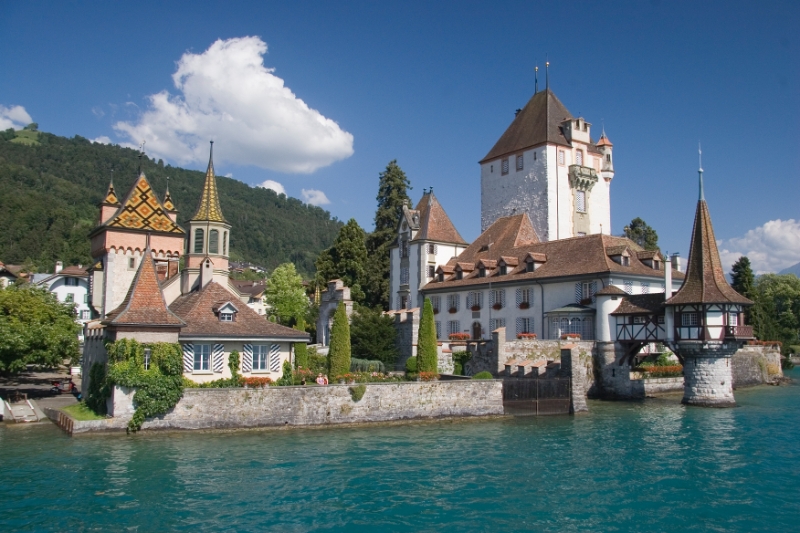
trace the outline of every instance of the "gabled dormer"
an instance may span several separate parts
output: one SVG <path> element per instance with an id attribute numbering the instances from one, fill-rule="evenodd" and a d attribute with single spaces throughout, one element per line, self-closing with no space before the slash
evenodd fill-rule
<path id="1" fill-rule="evenodd" d="M 663 258 L 660 253 L 656 250 L 646 250 L 644 251 L 640 251 L 636 253 L 638 259 L 645 265 L 655 270 L 661 270 L 663 263 Z"/>
<path id="2" fill-rule="evenodd" d="M 454 267 L 447 265 L 440 265 L 436 270 L 436 276 L 438 282 L 444 282 L 447 277 L 453 275 L 455 271 Z"/>
<path id="3" fill-rule="evenodd" d="M 464 262 L 460 262 L 456 264 L 454 271 L 455 273 L 455 279 L 460 280 L 465 278 L 475 270 L 475 265 L 472 263 Z"/>
<path id="4" fill-rule="evenodd" d="M 631 254 L 627 246 L 623 245 L 621 246 L 610 247 L 606 249 L 607 256 L 615 262 L 622 266 L 629 267 Z"/>
<path id="5" fill-rule="evenodd" d="M 220 322 L 235 322 L 239 309 L 231 301 L 227 301 L 216 305 L 212 308 L 215 314 Z"/>
<path id="6" fill-rule="evenodd" d="M 525 272 L 533 272 L 543 265 L 547 260 L 546 254 L 542 253 L 537 253 L 529 252 L 526 256 L 524 260 L 525 264 Z"/>
<path id="7" fill-rule="evenodd" d="M 478 271 L 478 277 L 486 277 L 490 275 L 492 271 L 496 268 L 497 264 L 497 260 L 481 259 L 476 263 L 476 267 Z"/>
<path id="8" fill-rule="evenodd" d="M 499 276 L 503 276 L 508 274 L 515 268 L 519 265 L 519 260 L 517 257 L 501 256 L 501 258 L 497 261 L 498 273 Z"/>

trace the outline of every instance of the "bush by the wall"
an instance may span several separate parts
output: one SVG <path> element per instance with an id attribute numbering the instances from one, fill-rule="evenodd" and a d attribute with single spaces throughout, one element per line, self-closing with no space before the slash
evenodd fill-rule
<path id="1" fill-rule="evenodd" d="M 493 379 L 493 377 L 491 373 L 487 371 L 483 371 L 476 374 L 471 378 L 473 379 L 482 380 L 489 379 Z"/>
<path id="2" fill-rule="evenodd" d="M 110 394 L 110 390 L 106 381 L 106 369 L 104 364 L 95 362 L 91 367 L 89 374 L 90 381 L 85 402 L 87 406 L 95 413 L 99 415 L 103 415 L 107 413 L 107 406 L 106 401 Z"/>
<path id="3" fill-rule="evenodd" d="M 383 362 L 379 360 L 371 360 L 351 358 L 350 372 L 376 372 L 385 373 L 385 366 Z"/>
<path id="4" fill-rule="evenodd" d="M 415 373 L 418 371 L 417 368 L 417 358 L 416 356 L 412 356 L 407 360 L 405 364 L 405 368 L 406 372 L 411 373 Z"/>
<path id="5" fill-rule="evenodd" d="M 277 380 L 276 383 L 279 386 L 284 386 L 293 385 L 293 378 L 292 365 L 288 360 L 284 362 L 282 368 L 283 372 L 282 377 Z"/>
<path id="6" fill-rule="evenodd" d="M 470 360 L 471 356 L 470 352 L 464 351 L 454 351 L 452 354 L 454 365 L 454 375 L 464 375 L 464 369 L 466 362 Z"/>

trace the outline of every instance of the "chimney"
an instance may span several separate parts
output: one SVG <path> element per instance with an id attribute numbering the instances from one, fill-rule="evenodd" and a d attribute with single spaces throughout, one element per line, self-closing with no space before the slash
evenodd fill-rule
<path id="1" fill-rule="evenodd" d="M 665 254 L 665 300 L 668 300 L 672 295 L 672 264 L 670 256 L 667 254 Z"/>
<path id="2" fill-rule="evenodd" d="M 63 262 L 61 261 L 57 261 L 55 264 L 55 274 L 58 274 L 63 268 Z"/>
<path id="3" fill-rule="evenodd" d="M 209 258 L 205 258 L 201 266 L 200 279 L 200 289 L 204 288 L 207 284 L 213 280 L 213 264 Z"/>
<path id="4" fill-rule="evenodd" d="M 679 253 L 674 253 L 671 257 L 672 264 L 672 268 L 678 272 L 682 272 L 681 261 L 681 259 Z"/>

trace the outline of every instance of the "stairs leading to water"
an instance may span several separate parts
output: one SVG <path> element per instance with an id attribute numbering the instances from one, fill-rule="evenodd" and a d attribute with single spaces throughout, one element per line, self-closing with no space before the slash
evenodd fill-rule
<path id="1" fill-rule="evenodd" d="M 18 423 L 33 422 L 38 422 L 39 419 L 33 406 L 28 399 L 18 402 L 13 403 L 5 402 L 7 411 L 12 414 L 14 421 Z"/>

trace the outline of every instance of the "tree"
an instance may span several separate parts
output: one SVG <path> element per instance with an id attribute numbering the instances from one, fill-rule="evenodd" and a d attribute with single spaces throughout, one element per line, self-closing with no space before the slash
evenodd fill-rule
<path id="1" fill-rule="evenodd" d="M 297 368 L 308 368 L 308 355 L 307 344 L 304 342 L 294 343 L 295 357 L 295 364 Z M 305 332 L 305 318 L 299 317 L 294 327 L 300 331 Z"/>
<path id="2" fill-rule="evenodd" d="M 340 230 L 331 248 L 323 251 L 319 256 L 316 262 L 317 272 L 317 283 L 321 286 L 326 286 L 328 281 L 335 279 L 340 279 L 351 289 L 351 298 L 355 301 L 361 303 L 364 299 L 365 273 L 367 258 L 367 252 L 365 243 L 366 235 L 364 231 L 354 219 L 350 219 Z"/>
<path id="3" fill-rule="evenodd" d="M 396 160 L 391 160 L 385 170 L 379 174 L 379 189 L 376 199 L 378 204 L 374 219 L 375 226 L 374 230 L 367 238 L 368 264 L 365 303 L 371 307 L 381 306 L 386 311 L 389 305 L 389 275 L 390 263 L 389 259 L 390 247 L 397 238 L 397 229 L 402 213 L 402 208 L 410 199 L 407 193 L 411 188 L 408 178 L 397 164 Z"/>
<path id="4" fill-rule="evenodd" d="M 27 364 L 36 364 L 55 367 L 63 363 L 68 358 L 73 364 L 79 359 L 77 335 L 81 328 L 75 321 L 74 305 L 59 302 L 53 293 L 38 287 L 13 285 L 0 290 L 0 371 L 17 372 L 25 369 Z"/>
<path id="5" fill-rule="evenodd" d="M 302 278 L 296 271 L 293 263 L 284 263 L 276 268 L 266 282 L 265 297 L 266 303 L 271 306 L 270 313 L 275 315 L 281 324 L 288 325 L 292 320 L 296 320 L 305 315 L 309 302 L 302 284 Z"/>
<path id="6" fill-rule="evenodd" d="M 344 303 L 340 301 L 336 311 L 334 313 L 328 357 L 328 375 L 332 378 L 348 373 L 350 369 L 351 357 L 350 328 Z"/>
<path id="7" fill-rule="evenodd" d="M 438 347 L 435 324 L 432 304 L 429 298 L 425 298 L 421 315 L 418 336 L 417 363 L 419 372 L 438 372 Z"/>
<path id="8" fill-rule="evenodd" d="M 760 276 L 756 279 L 752 293 L 752 298 L 755 303 L 751 312 L 752 323 L 756 337 L 762 340 L 776 340 L 782 342 L 784 354 L 788 352 L 789 346 L 798 344 L 800 336 L 800 279 L 794 274 L 766 274 Z"/>
<path id="9" fill-rule="evenodd" d="M 363 306 L 357 306 L 356 311 L 352 316 L 351 333 L 351 341 L 352 355 L 357 358 L 382 361 L 388 367 L 393 367 L 399 354 L 396 344 L 397 331 L 394 326 L 394 319 L 390 316 L 383 314 L 380 309 L 373 309 Z"/>
<path id="10" fill-rule="evenodd" d="M 751 297 L 755 281 L 749 258 L 745 256 L 742 256 L 733 264 L 731 273 L 732 287 L 740 294 L 749 298 Z"/>
<path id="11" fill-rule="evenodd" d="M 624 236 L 635 242 L 646 250 L 659 250 L 658 243 L 658 236 L 655 230 L 651 227 L 642 219 L 638 217 L 631 221 L 630 225 L 624 228 Z"/>

